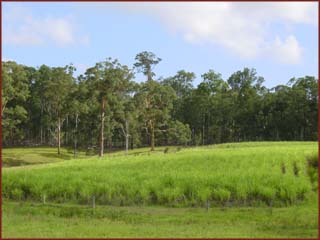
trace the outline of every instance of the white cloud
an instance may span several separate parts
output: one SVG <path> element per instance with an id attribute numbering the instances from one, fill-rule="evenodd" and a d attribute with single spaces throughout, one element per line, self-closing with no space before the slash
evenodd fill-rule
<path id="1" fill-rule="evenodd" d="M 283 42 L 278 36 L 268 47 L 265 48 L 265 55 L 270 57 L 276 60 L 281 63 L 288 64 L 298 64 L 302 61 L 301 57 L 303 52 L 303 50 L 296 39 L 293 35 L 289 35 Z"/>
<path id="2" fill-rule="evenodd" d="M 36 16 L 26 8 L 18 7 L 11 7 L 8 12 L 4 12 L 3 27 L 3 39 L 4 43 L 14 45 L 44 45 L 52 43 L 58 46 L 66 46 L 79 43 L 83 45 L 83 38 L 87 44 L 88 42 L 88 36 L 79 36 L 75 29 L 75 24 L 70 16 L 59 17 L 54 17 L 50 16 L 40 17 Z"/>
<path id="3" fill-rule="evenodd" d="M 288 33 L 288 27 L 297 24 L 310 24 L 317 25 L 317 3 L 305 2 L 289 2 L 273 3 L 267 2 L 253 3 L 243 2 L 239 3 L 223 2 L 193 2 L 189 3 L 129 3 L 116 4 L 115 7 L 129 12 L 135 14 L 145 14 L 156 18 L 161 22 L 172 32 L 182 34 L 185 40 L 192 43 L 203 44 L 213 44 L 224 47 L 241 58 L 251 59 L 259 57 L 268 57 L 282 63 L 291 64 L 296 64 L 302 61 L 302 48 L 293 33 Z M 273 31 L 272 23 L 283 25 L 286 30 L 283 32 L 285 40 L 283 42 Z"/>

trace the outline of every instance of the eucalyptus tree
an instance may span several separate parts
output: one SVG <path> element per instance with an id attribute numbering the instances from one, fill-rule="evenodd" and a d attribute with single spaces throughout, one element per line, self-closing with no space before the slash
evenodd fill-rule
<path id="1" fill-rule="evenodd" d="M 77 154 L 78 140 L 78 132 L 79 122 L 82 121 L 82 116 L 84 116 L 88 113 L 91 106 L 88 105 L 90 105 L 88 99 L 88 90 L 86 89 L 86 85 L 81 80 L 81 75 L 78 79 L 77 84 L 74 85 L 72 90 L 69 96 L 68 102 L 69 114 L 72 118 L 69 120 L 73 120 L 74 125 L 71 128 L 73 135 L 74 156 L 78 155 Z M 69 130 L 68 128 L 67 131 Z"/>
<path id="2" fill-rule="evenodd" d="M 312 139 L 316 139 L 315 129 L 317 129 L 317 121 L 316 121 L 318 113 L 317 109 L 318 97 L 318 86 L 317 81 L 315 77 L 309 76 L 304 76 L 306 77 L 294 78 L 291 79 L 288 84 L 291 85 L 290 93 L 291 97 L 289 104 L 291 116 L 295 122 L 294 129 L 296 129 L 296 139 L 303 140 L 307 138 Z"/>
<path id="3" fill-rule="evenodd" d="M 29 98 L 30 94 L 27 71 L 26 66 L 24 66 L 12 61 L 2 62 L 2 97 L 1 112 L 3 131 L 3 140 L 6 141 L 10 134 L 11 144 L 13 144 L 14 137 L 15 133 L 19 131 L 18 125 L 27 119 L 27 114 L 26 107 L 24 103 Z"/>
<path id="4" fill-rule="evenodd" d="M 46 86 L 44 94 L 46 98 L 49 103 L 53 116 L 56 121 L 56 138 L 58 150 L 58 154 L 60 154 L 61 144 L 61 127 L 64 120 L 66 116 L 69 112 L 69 103 L 68 105 L 69 96 L 75 83 L 75 79 L 73 78 L 74 66 L 66 66 L 64 67 L 58 67 L 52 68 L 49 80 L 46 82 Z"/>
<path id="5" fill-rule="evenodd" d="M 203 102 L 202 100 L 202 105 L 205 104 L 204 119 L 204 127 L 205 131 L 203 135 L 207 136 L 206 137 L 206 143 L 219 143 L 227 141 L 229 137 L 230 133 L 231 115 L 233 111 L 232 107 L 230 100 L 230 88 L 227 82 L 223 80 L 221 74 L 214 71 L 210 69 L 210 70 L 202 75 L 203 81 L 199 84 L 198 89 L 202 91 L 201 96 L 205 97 Z"/>
<path id="6" fill-rule="evenodd" d="M 119 64 L 118 60 L 114 60 L 109 57 L 106 61 L 100 62 L 95 65 L 95 66 L 88 69 L 85 74 L 86 81 L 88 81 L 93 88 L 93 93 L 97 100 L 100 104 L 100 125 L 99 148 L 99 156 L 102 157 L 104 153 L 104 148 L 105 116 L 106 110 L 111 114 L 111 107 L 119 104 L 119 100 L 123 94 L 126 90 L 133 76 L 132 72 L 127 66 Z M 108 117 L 111 118 L 110 114 Z"/>
<path id="7" fill-rule="evenodd" d="M 52 68 L 45 65 L 41 65 L 37 70 L 35 74 L 35 81 L 31 84 L 30 88 L 31 96 L 31 100 L 30 104 L 32 107 L 32 111 L 33 119 L 32 121 L 35 126 L 34 127 L 39 130 L 40 140 L 40 144 L 44 144 L 49 142 L 48 136 L 46 139 L 48 131 L 52 124 L 52 115 L 50 107 L 50 102 L 48 98 L 47 100 L 46 94 L 48 81 L 52 80 L 51 79 L 52 73 Z"/>
<path id="8" fill-rule="evenodd" d="M 117 127 L 120 133 L 124 137 L 125 141 L 125 153 L 128 154 L 129 144 L 129 143 L 130 138 L 132 143 L 131 146 L 133 146 L 133 141 L 136 140 L 135 136 L 137 135 L 138 127 L 139 127 L 138 120 L 138 111 L 135 105 L 134 100 L 133 98 L 136 93 L 138 89 L 138 84 L 132 81 L 128 86 L 126 90 L 124 91 L 122 97 L 118 99 L 120 103 L 115 111 L 115 119 L 117 123 Z"/>
<path id="9" fill-rule="evenodd" d="M 179 70 L 174 76 L 166 78 L 161 82 L 161 84 L 172 87 L 173 88 L 175 92 L 177 97 L 174 102 L 173 104 L 172 117 L 177 120 L 184 122 L 186 118 L 185 117 L 186 114 L 190 114 L 189 111 L 184 105 L 186 99 L 191 93 L 193 89 L 193 84 L 192 84 L 196 77 L 196 75 L 192 72 L 188 72 L 184 70 Z"/>
<path id="10" fill-rule="evenodd" d="M 135 58 L 136 62 L 134 63 L 134 67 L 136 67 L 138 71 L 139 72 L 140 72 L 147 76 L 147 81 L 151 81 L 153 76 L 155 76 L 155 74 L 153 71 L 153 67 L 161 61 L 161 58 L 157 57 L 154 53 L 145 51 L 142 52 L 138 54 L 137 54 Z"/>
<path id="11" fill-rule="evenodd" d="M 154 132 L 166 131 L 165 127 L 166 127 L 171 117 L 170 114 L 173 106 L 173 102 L 176 96 L 174 90 L 169 86 L 165 86 L 153 80 L 141 84 L 140 88 L 135 97 L 137 103 L 139 107 L 140 115 L 140 119 L 144 124 L 144 128 L 150 137 L 150 146 L 152 151 L 154 150 L 156 137 Z"/>
<path id="12" fill-rule="evenodd" d="M 232 127 L 234 131 L 234 141 L 239 141 L 256 140 L 256 133 L 260 127 L 257 124 L 257 119 L 259 111 L 260 106 L 263 98 L 263 89 L 262 84 L 264 81 L 263 77 L 259 76 L 258 77 L 255 69 L 244 68 L 242 71 L 238 71 L 232 74 L 228 79 L 228 83 L 231 89 L 232 95 L 232 99 L 234 106 L 234 115 Z"/>

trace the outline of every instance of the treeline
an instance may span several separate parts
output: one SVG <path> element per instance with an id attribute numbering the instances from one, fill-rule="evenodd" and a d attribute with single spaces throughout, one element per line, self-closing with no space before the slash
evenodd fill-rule
<path id="1" fill-rule="evenodd" d="M 155 145 L 202 145 L 228 142 L 274 140 L 317 140 L 317 111 L 318 107 L 317 80 L 312 76 L 290 79 L 286 85 L 279 85 L 270 89 L 263 86 L 264 79 L 253 69 L 245 68 L 232 74 L 227 80 L 222 79 L 220 74 L 212 70 L 202 75 L 202 82 L 196 87 L 192 84 L 196 77 L 194 73 L 181 70 L 173 76 L 155 80 L 154 67 L 162 60 L 150 52 L 143 52 L 136 55 L 134 67 L 130 68 L 110 58 L 96 64 L 78 77 L 74 76 L 75 68 L 71 65 L 63 67 L 51 67 L 43 65 L 38 68 L 21 65 L 12 61 L 2 62 L 2 136 L 3 146 L 34 145 L 57 145 L 59 153 L 62 145 L 76 149 L 89 147 L 103 156 L 104 148 L 121 148 L 125 149 L 149 145 L 153 151 Z M 146 81 L 139 84 L 134 81 L 136 72 L 142 72 L 146 77 Z"/>

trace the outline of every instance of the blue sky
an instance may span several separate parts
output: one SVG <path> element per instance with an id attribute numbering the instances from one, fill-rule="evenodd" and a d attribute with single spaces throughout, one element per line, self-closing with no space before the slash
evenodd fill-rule
<path id="1" fill-rule="evenodd" d="M 195 86 L 201 81 L 201 75 L 211 69 L 222 74 L 226 80 L 232 73 L 245 67 L 256 68 L 258 75 L 265 77 L 265 85 L 269 87 L 287 83 L 290 78 L 308 75 L 318 76 L 318 28 L 317 3 L 284 2 L 280 3 L 233 3 L 229 2 L 219 3 L 209 2 L 195 3 L 51 3 L 47 2 L 39 3 L 5 2 L 2 8 L 2 60 L 13 60 L 19 63 L 37 67 L 43 64 L 51 66 L 63 66 L 72 62 L 77 68 L 79 73 L 108 57 L 117 58 L 122 63 L 132 67 L 135 55 L 142 51 L 152 51 L 163 60 L 154 70 L 158 78 L 172 76 L 179 70 L 193 71 L 197 76 Z M 146 79 L 137 73 L 136 80 L 141 82 Z"/>

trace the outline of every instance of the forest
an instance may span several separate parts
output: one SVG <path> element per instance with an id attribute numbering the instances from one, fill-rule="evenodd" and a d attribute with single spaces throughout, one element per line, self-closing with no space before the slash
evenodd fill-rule
<path id="1" fill-rule="evenodd" d="M 157 146 L 167 146 L 174 145 L 193 146 L 246 141 L 315 141 L 317 137 L 317 127 L 318 91 L 317 80 L 314 76 L 294 77 L 287 80 L 287 84 L 267 88 L 264 84 L 264 78 L 257 73 L 255 69 L 246 68 L 236 71 L 224 80 L 218 71 L 211 69 L 201 75 L 201 82 L 195 87 L 196 74 L 185 70 L 179 70 L 174 76 L 156 77 L 156 66 L 161 63 L 161 59 L 153 53 L 145 51 L 135 55 L 135 62 L 133 66 L 122 65 L 117 59 L 108 58 L 87 69 L 83 75 L 75 76 L 76 69 L 72 64 L 62 67 L 52 67 L 45 65 L 36 68 L 20 64 L 13 61 L 2 61 L 2 141 L 4 147 L 23 146 L 56 146 L 59 154 L 61 146 L 73 149 L 76 156 L 78 149 L 84 149 L 89 153 L 97 153 L 101 156 L 107 151 L 118 149 L 130 149 L 149 146 L 152 150 Z M 136 73 L 143 73 L 146 79 L 135 79 Z"/>

